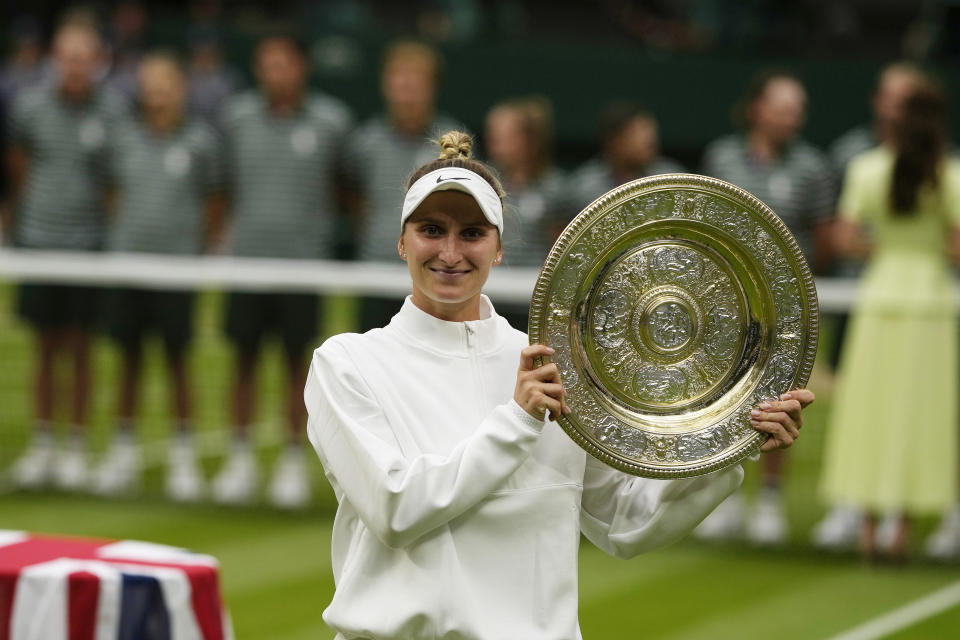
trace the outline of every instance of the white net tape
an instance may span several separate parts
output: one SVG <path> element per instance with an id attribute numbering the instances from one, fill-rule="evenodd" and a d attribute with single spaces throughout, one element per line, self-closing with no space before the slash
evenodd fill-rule
<path id="1" fill-rule="evenodd" d="M 409 293 L 410 283 L 406 265 L 317 260 L 291 260 L 210 256 L 177 256 L 111 253 L 29 251 L 12 249 L 0 250 L 0 278 L 16 282 L 46 282 L 84 284 L 103 286 L 132 286 L 150 289 L 224 289 L 244 291 L 305 292 L 403 297 Z M 501 267 L 492 270 L 484 291 L 496 302 L 529 303 L 538 273 L 536 268 Z M 827 313 L 845 312 L 856 301 L 857 281 L 852 279 L 817 278 L 817 288 L 821 312 Z"/>

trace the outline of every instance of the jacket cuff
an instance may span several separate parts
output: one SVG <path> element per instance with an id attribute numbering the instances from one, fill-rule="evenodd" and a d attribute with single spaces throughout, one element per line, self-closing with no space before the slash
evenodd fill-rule
<path id="1" fill-rule="evenodd" d="M 516 421 L 529 430 L 539 434 L 542 430 L 544 426 L 544 421 L 538 419 L 532 416 L 523 409 L 515 400 L 511 399 L 507 405 L 508 410 L 511 415 L 515 417 Z"/>

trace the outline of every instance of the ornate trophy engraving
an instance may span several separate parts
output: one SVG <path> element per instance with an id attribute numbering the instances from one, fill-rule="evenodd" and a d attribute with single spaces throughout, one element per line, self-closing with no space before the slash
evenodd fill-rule
<path id="1" fill-rule="evenodd" d="M 799 248 L 784 224 L 768 207 L 747 192 L 723 181 L 687 173 L 646 178 L 621 186 L 593 202 L 570 223 L 552 249 L 538 279 L 530 306 L 529 340 L 556 348 L 552 359 L 559 368 L 573 413 L 557 419 L 569 436 L 593 456 L 618 469 L 638 476 L 666 478 L 698 475 L 731 465 L 754 452 L 767 436 L 750 428 L 749 412 L 757 403 L 806 384 L 815 357 L 819 318 L 814 280 Z"/>

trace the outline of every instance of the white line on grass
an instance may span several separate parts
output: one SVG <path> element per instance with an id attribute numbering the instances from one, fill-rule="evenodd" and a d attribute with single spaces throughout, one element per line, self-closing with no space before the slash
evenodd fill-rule
<path id="1" fill-rule="evenodd" d="M 855 627 L 828 640 L 871 640 L 883 637 L 910 626 L 918 622 L 936 615 L 960 603 L 960 580 L 930 594 Z"/>

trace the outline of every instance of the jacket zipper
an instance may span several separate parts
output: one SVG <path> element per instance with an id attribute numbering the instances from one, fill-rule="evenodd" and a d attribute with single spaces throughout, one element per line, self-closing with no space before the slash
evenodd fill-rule
<path id="1" fill-rule="evenodd" d="M 475 330 L 466 323 L 464 323 L 465 335 L 467 350 L 474 376 L 480 396 L 479 406 L 481 419 L 493 408 L 488 406 L 488 400 L 486 392 L 477 352 L 478 342 Z"/>

